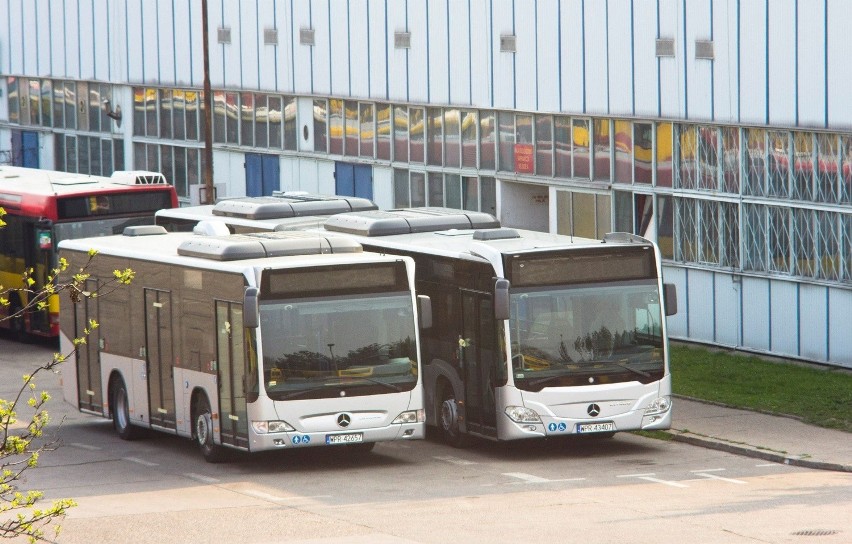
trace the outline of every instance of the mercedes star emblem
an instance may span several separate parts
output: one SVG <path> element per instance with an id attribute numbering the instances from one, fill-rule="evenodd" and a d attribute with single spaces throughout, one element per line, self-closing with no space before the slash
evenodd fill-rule
<path id="1" fill-rule="evenodd" d="M 343 413 L 337 417 L 337 423 L 340 427 L 345 428 L 349 426 L 351 422 L 351 417 L 349 414 Z"/>
<path id="2" fill-rule="evenodd" d="M 600 413 L 600 407 L 596 404 L 590 404 L 587 409 L 587 412 L 589 416 L 594 417 L 598 416 Z"/>

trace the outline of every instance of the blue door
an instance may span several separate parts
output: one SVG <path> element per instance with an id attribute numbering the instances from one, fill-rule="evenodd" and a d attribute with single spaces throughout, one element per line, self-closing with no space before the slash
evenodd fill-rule
<path id="1" fill-rule="evenodd" d="M 278 155 L 246 154 L 245 159 L 246 183 L 246 195 L 254 197 L 257 196 L 269 196 L 280 187 L 280 168 Z"/>
<path id="2" fill-rule="evenodd" d="M 373 200 L 372 166 L 368 165 L 363 165 L 340 162 L 335 162 L 335 194 L 342 196 L 353 196 Z"/>
<path id="3" fill-rule="evenodd" d="M 38 133 L 30 131 L 23 131 L 22 134 L 21 144 L 22 166 L 30 168 L 39 168 L 39 142 Z"/>

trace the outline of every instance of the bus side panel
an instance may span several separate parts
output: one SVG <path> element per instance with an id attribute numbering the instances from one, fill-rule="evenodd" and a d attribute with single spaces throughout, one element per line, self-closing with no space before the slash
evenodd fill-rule
<path id="1" fill-rule="evenodd" d="M 184 368 L 174 368 L 175 386 L 175 397 L 178 401 L 176 409 L 177 425 L 177 433 L 181 436 L 191 436 L 193 424 L 191 410 L 191 403 L 193 391 L 199 390 L 205 393 L 211 404 L 211 408 L 214 418 L 214 435 L 216 443 L 220 443 L 220 428 L 218 416 L 219 411 L 216 375 Z"/>
<path id="2" fill-rule="evenodd" d="M 143 417 L 146 412 L 147 404 L 147 384 L 144 374 L 145 365 L 144 361 L 113 354 L 101 352 L 101 371 L 103 407 L 103 413 L 105 417 L 111 417 L 108 400 L 109 396 L 109 379 L 116 372 L 123 380 L 128 392 L 129 412 L 130 420 L 135 424 L 148 426 L 147 420 Z"/>
<path id="3" fill-rule="evenodd" d="M 61 373 L 61 382 L 64 400 L 79 410 L 78 383 L 77 378 L 76 357 L 71 356 L 62 363 L 59 368 Z M 71 353 L 74 349 L 72 338 L 63 332 L 60 335 L 60 353 L 65 354 Z"/>

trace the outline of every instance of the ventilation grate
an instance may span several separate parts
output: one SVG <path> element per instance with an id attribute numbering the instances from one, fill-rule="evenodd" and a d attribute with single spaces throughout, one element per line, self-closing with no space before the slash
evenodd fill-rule
<path id="1" fill-rule="evenodd" d="M 300 28 L 300 44 L 310 46 L 315 46 L 315 32 L 313 28 Z"/>
<path id="2" fill-rule="evenodd" d="M 695 58 L 699 59 L 714 60 L 714 48 L 713 41 L 709 40 L 696 40 L 695 45 Z"/>
<path id="3" fill-rule="evenodd" d="M 656 57 L 675 57 L 675 44 L 674 39 L 656 39 Z"/>
<path id="4" fill-rule="evenodd" d="M 264 45 L 278 45 L 278 30 L 275 28 L 268 28 L 264 30 Z"/>
<path id="5" fill-rule="evenodd" d="M 411 33 L 409 32 L 399 31 L 394 33 L 394 47 L 397 49 L 409 49 L 411 46 Z"/>
<path id="6" fill-rule="evenodd" d="M 509 52 L 513 53 L 516 52 L 516 35 L 500 35 L 500 48 L 501 52 Z"/>
<path id="7" fill-rule="evenodd" d="M 231 28 L 218 28 L 217 35 L 218 43 L 223 44 L 231 44 Z"/>

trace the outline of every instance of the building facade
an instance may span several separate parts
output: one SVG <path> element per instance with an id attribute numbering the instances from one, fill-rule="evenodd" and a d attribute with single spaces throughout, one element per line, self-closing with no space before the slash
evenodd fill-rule
<path id="1" fill-rule="evenodd" d="M 217 198 L 269 194 L 274 190 L 302 190 L 370 197 L 382 207 L 437 205 L 493 212 L 505 225 L 591 237 L 613 230 L 631 231 L 657 241 L 664 255 L 666 280 L 678 284 L 680 309 L 668 322 L 674 338 L 852 368 L 852 73 L 846 68 L 852 49 L 844 28 L 852 18 L 852 2 L 835 0 L 208 0 L 209 73 L 212 86 L 213 172 Z M 0 162 L 99 174 L 121 168 L 164 171 L 186 203 L 199 201 L 204 135 L 202 0 L 0 0 Z"/>

